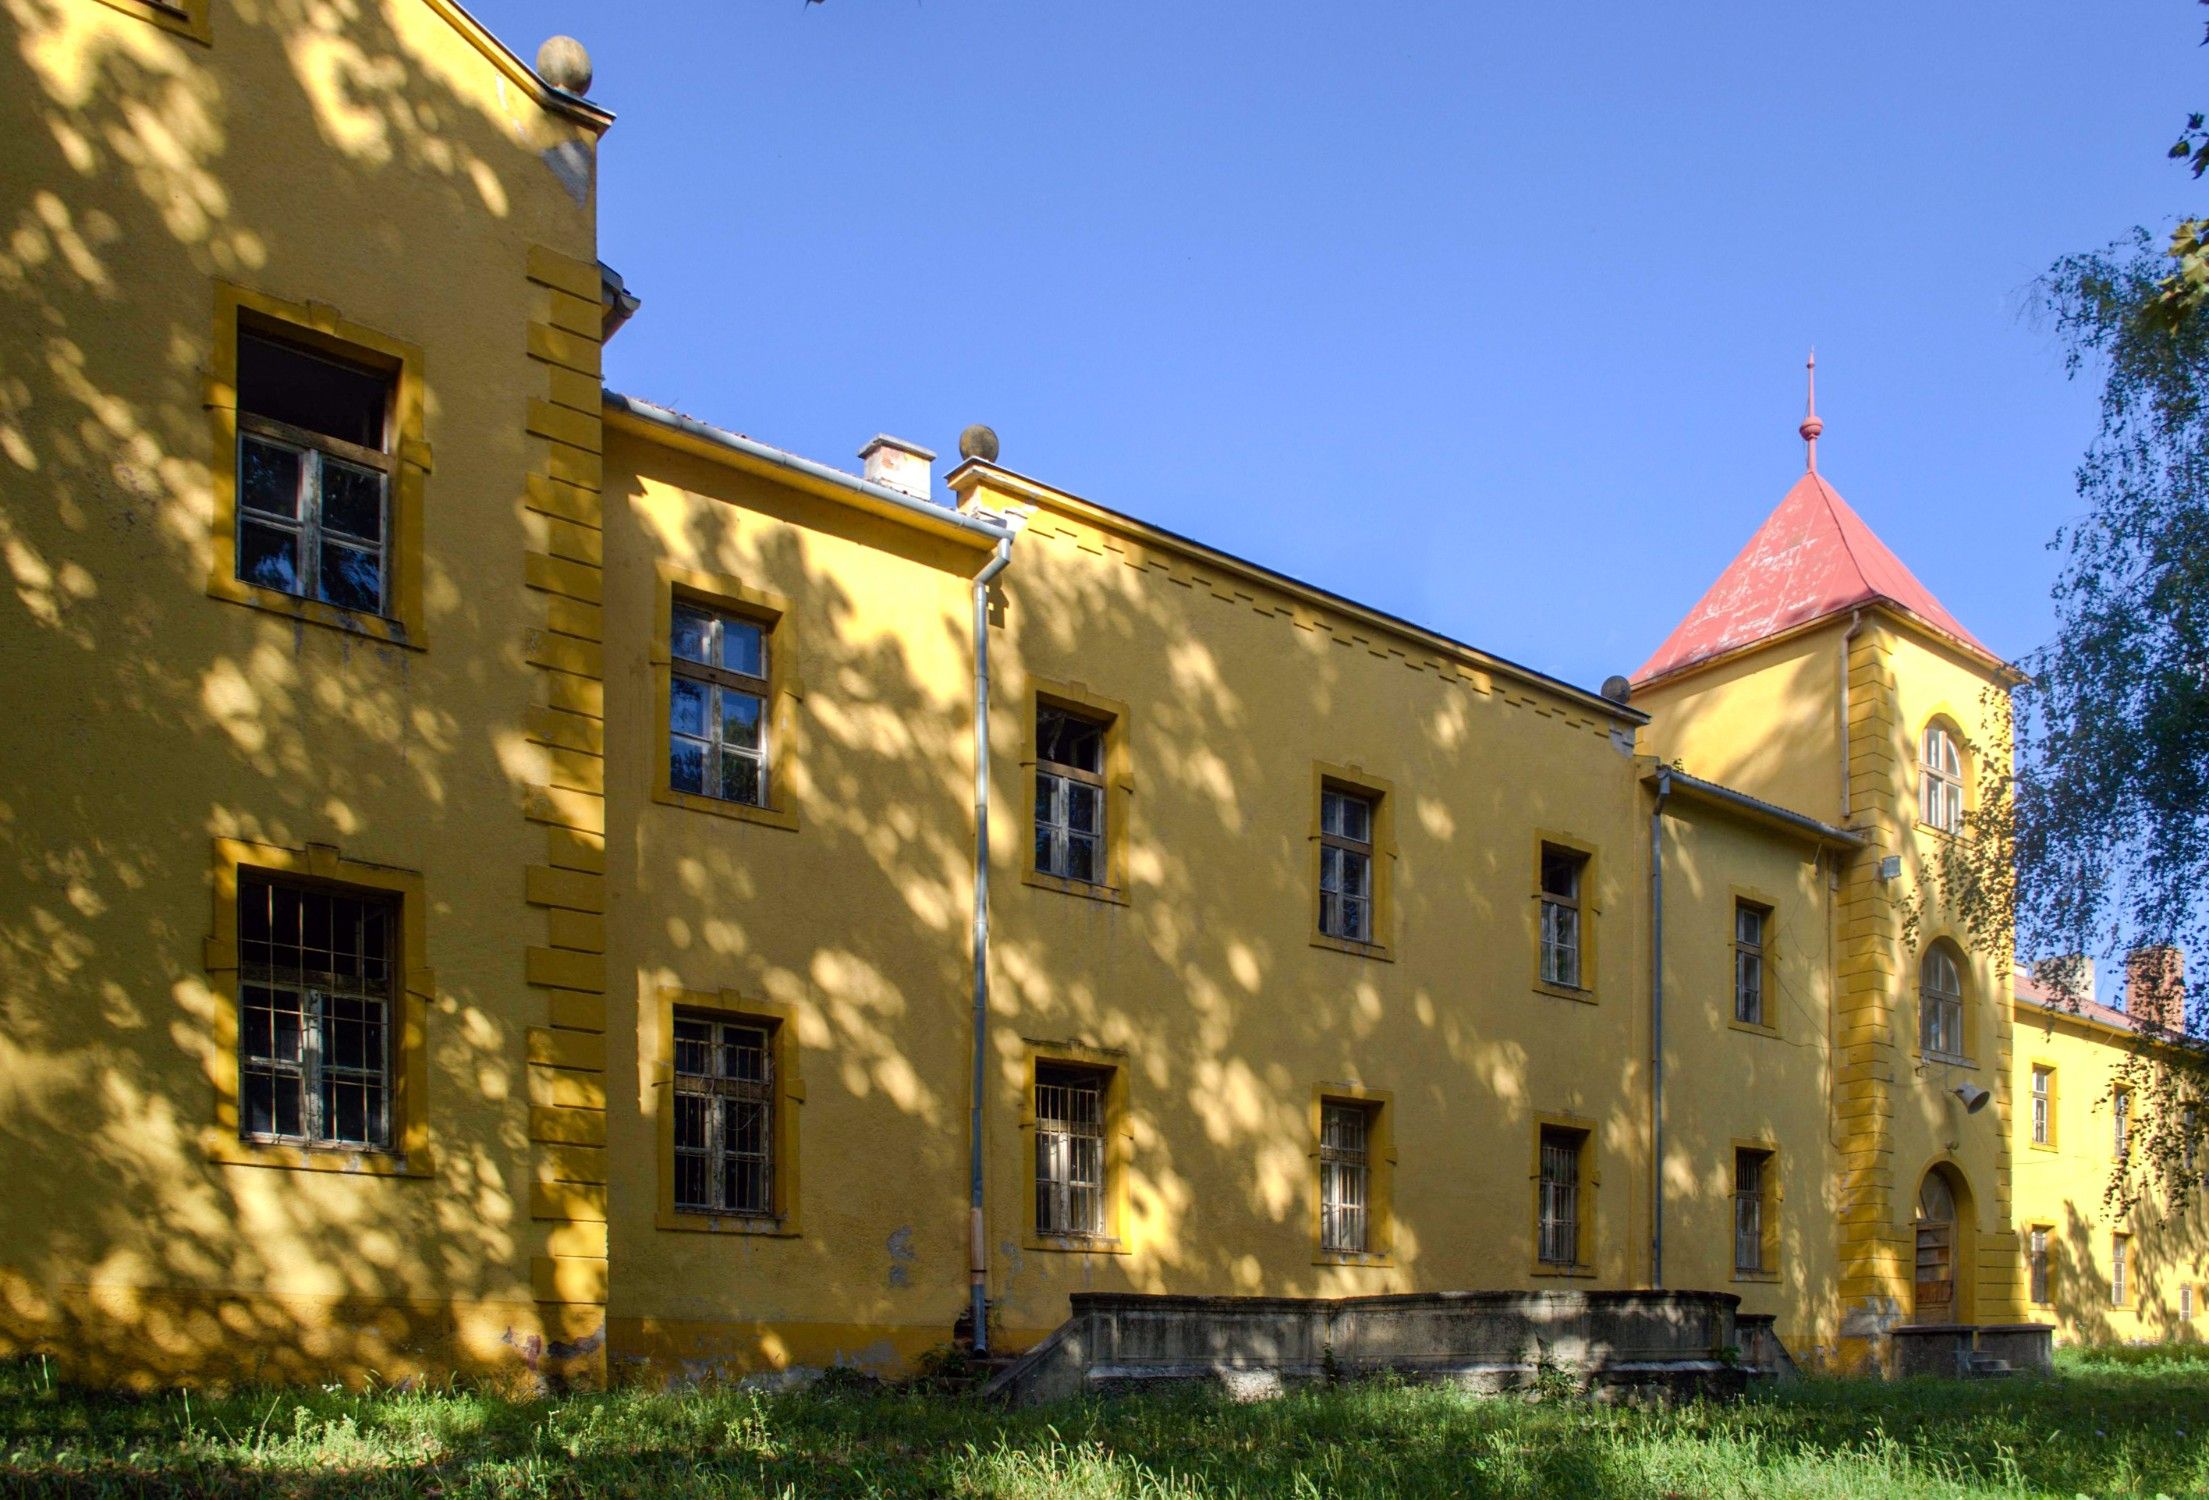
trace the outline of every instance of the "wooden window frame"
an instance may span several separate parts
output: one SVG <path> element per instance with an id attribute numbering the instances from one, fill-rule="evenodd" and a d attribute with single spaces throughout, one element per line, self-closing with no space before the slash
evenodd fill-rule
<path id="1" fill-rule="evenodd" d="M 2138 1278 L 2137 1267 L 2133 1262 L 2131 1233 L 2124 1231 L 2113 1231 L 2110 1237 L 2111 1260 L 2108 1289 L 2111 1309 L 2129 1309 L 2133 1307 Z"/>
<path id="2" fill-rule="evenodd" d="M 1973 998 L 1970 987 L 1968 960 L 1961 959 L 1960 951 L 1945 941 L 1928 943 L 1919 956 L 1915 968 L 1917 983 L 1917 1046 L 1921 1059 L 1959 1067 L 1976 1067 L 1971 1052 L 1973 1042 L 1972 1025 Z M 1931 1030 L 1935 1017 L 1931 990 L 1927 980 L 1927 971 L 1936 956 L 1948 964 L 1956 979 L 1956 991 L 1953 997 L 1943 997 L 1944 1002 L 1952 998 L 1955 1009 L 1956 1049 L 1952 1051 L 1932 1046 Z"/>
<path id="3" fill-rule="evenodd" d="M 1596 1121 L 1571 1114 L 1540 1114 L 1533 1121 L 1530 1184 L 1532 1198 L 1530 1275 L 1543 1278 L 1594 1278 L 1597 1273 L 1597 1193 L 1601 1180 L 1596 1141 Z M 1576 1138 L 1575 1227 L 1574 1261 L 1568 1263 L 1544 1259 L 1541 1252 L 1544 1199 L 1543 1146 L 1550 1135 L 1567 1135 Z"/>
<path id="4" fill-rule="evenodd" d="M 795 1238 L 802 1236 L 800 1181 L 800 1112 L 805 1100 L 798 1011 L 794 1006 L 733 990 L 707 991 L 668 986 L 656 992 L 641 1047 L 650 1081 L 643 1106 L 654 1118 L 656 1195 L 655 1225 L 659 1230 Z M 678 1207 L 675 1200 L 675 1023 L 678 1013 L 767 1028 L 771 1040 L 773 1213 L 768 1215 L 729 1213 Z"/>
<path id="5" fill-rule="evenodd" d="M 2023 1239 L 2026 1262 L 2025 1287 L 2029 1306 L 2050 1307 L 2054 1306 L 2058 1244 L 2053 1223 L 2035 1222 L 2027 1225 Z M 2035 1238 L 2039 1241 L 2037 1258 L 2035 1252 Z M 2037 1279 L 2039 1296 L 2034 1295 Z"/>
<path id="6" fill-rule="evenodd" d="M 668 774 L 671 791 L 755 809 L 772 809 L 776 778 L 774 763 L 778 742 L 771 723 L 773 699 L 772 673 L 778 653 L 772 624 L 747 611 L 709 604 L 677 590 L 670 603 L 669 728 L 670 756 Z M 679 736 L 672 721 L 675 689 L 689 683 L 710 695 L 733 693 L 758 705 L 759 737 L 756 751 L 749 752 L 724 740 L 727 714 L 710 708 L 718 699 L 708 696 L 704 736 L 686 733 Z M 718 645 L 732 628 L 751 631 L 758 638 L 761 672 L 754 673 L 726 666 L 719 660 L 702 662 L 672 651 L 673 615 L 679 611 L 704 620 L 709 651 L 718 658 L 723 654 Z M 756 765 L 757 798 L 734 797 L 703 789 L 709 779 L 718 784 L 730 751 Z M 673 747 L 678 738 L 706 745 L 699 790 L 674 787 Z"/>
<path id="7" fill-rule="evenodd" d="M 214 841 L 212 929 L 204 949 L 210 999 L 203 1061 L 214 1092 L 211 1123 L 200 1132 L 203 1150 L 213 1160 L 230 1165 L 422 1178 L 433 1170 L 427 1103 L 427 1024 L 436 982 L 427 962 L 427 899 L 422 876 L 417 872 L 346 858 L 335 846 L 312 844 L 297 848 L 220 837 Z M 391 1009 L 387 1019 L 390 1095 L 387 1107 L 391 1144 L 388 1148 L 253 1138 L 242 1133 L 240 1045 L 243 974 L 239 938 L 239 888 L 249 873 L 296 883 L 379 895 L 395 902 Z"/>
<path id="8" fill-rule="evenodd" d="M 651 801 L 795 833 L 800 826 L 796 785 L 803 757 L 801 638 L 797 616 L 788 600 L 733 577 L 662 562 L 657 563 L 649 660 L 653 685 Z M 673 612 L 678 602 L 757 623 L 767 638 L 764 724 L 766 805 L 758 805 L 677 789 L 672 785 L 670 708 L 676 664 L 672 646 Z"/>
<path id="9" fill-rule="evenodd" d="M 2028 1144 L 2033 1149 L 2052 1152 L 2060 1150 L 2058 1103 L 2060 1086 L 2060 1071 L 2054 1062 L 2033 1058 L 2028 1068 Z M 2042 1077 L 2047 1081 L 2044 1094 L 2038 1086 Z"/>
<path id="10" fill-rule="evenodd" d="M 748 1208 L 725 1202 L 687 1203 L 682 1200 L 679 1168 L 685 1152 L 678 1138 L 671 1144 L 672 1202 L 675 1213 L 719 1218 L 780 1219 L 783 1206 L 777 1199 L 779 1159 L 775 1129 L 781 1109 L 777 1095 L 778 1071 L 775 1066 L 778 1023 L 749 1016 L 677 1007 L 671 1013 L 675 1052 L 668 1101 L 671 1112 L 679 1118 L 681 1101 L 688 1096 L 708 1101 L 704 1153 L 709 1198 L 720 1198 L 727 1182 L 721 1168 L 728 1157 L 741 1154 L 728 1144 L 730 1105 L 758 1104 L 767 1112 L 763 1143 L 765 1205 Z M 686 1024 L 708 1028 L 709 1050 L 725 1055 L 732 1034 L 758 1037 L 760 1076 L 756 1079 L 733 1078 L 719 1072 L 699 1073 L 683 1071 L 681 1028 Z"/>
<path id="11" fill-rule="evenodd" d="M 1784 1198 L 1779 1147 L 1776 1139 L 1761 1137 L 1733 1140 L 1734 1185 L 1730 1203 L 1734 1211 L 1730 1221 L 1733 1232 L 1733 1251 L 1729 1256 L 1732 1281 L 1748 1283 L 1766 1283 L 1779 1281 L 1781 1248 L 1780 1211 Z M 1758 1225 L 1758 1265 L 1746 1268 L 1739 1263 L 1739 1186 L 1740 1166 L 1744 1157 L 1753 1157 L 1759 1162 Z"/>
<path id="12" fill-rule="evenodd" d="M 1968 769 L 1963 750 L 1963 738 L 1953 723 L 1944 716 L 1935 716 L 1926 722 L 1919 735 L 1918 823 L 1924 830 L 1946 837 L 1961 836 L 1966 814 L 1965 790 L 1968 782 Z M 1929 753 L 1932 737 L 1940 735 L 1955 762 L 1954 769 L 1937 764 Z M 1953 811 L 1952 819 L 1937 818 L 1933 790 L 1937 785 L 1945 794 L 1937 800 Z"/>
<path id="13" fill-rule="evenodd" d="M 211 0 L 101 0 L 111 8 L 202 45 L 211 45 Z"/>
<path id="14" fill-rule="evenodd" d="M 1562 831 L 1537 830 L 1533 852 L 1531 906 L 1534 991 L 1548 996 L 1593 1004 L 1598 997 L 1600 907 L 1595 900 L 1600 870 L 1598 851 L 1594 845 Z M 1555 901 L 1544 888 L 1543 867 L 1545 856 L 1551 851 L 1577 856 L 1580 862 L 1577 895 L 1572 907 L 1577 913 L 1578 985 L 1565 985 L 1546 978 L 1544 962 L 1546 944 L 1543 935 L 1546 908 Z"/>
<path id="15" fill-rule="evenodd" d="M 423 355 L 417 346 L 347 320 L 326 304 L 288 302 L 227 283 L 217 283 L 210 358 L 204 396 L 212 436 L 208 595 L 296 620 L 411 649 L 426 649 L 429 643 L 424 607 L 424 490 L 432 465 L 425 433 Z M 354 446 L 240 412 L 238 393 L 238 344 L 241 330 L 354 366 L 385 372 L 392 379 L 385 451 L 376 458 L 386 464 L 383 612 L 375 615 L 255 584 L 237 577 L 240 433 L 259 428 L 293 432 L 288 440 L 359 462 Z"/>
<path id="16" fill-rule="evenodd" d="M 1022 1061 L 1017 1174 L 1011 1179 L 1023 1184 L 1022 1243 L 1026 1250 L 1079 1254 L 1127 1254 L 1127 1194 L 1132 1154 L 1130 1071 L 1127 1053 L 1074 1042 L 1030 1042 Z M 1039 1072 L 1054 1069 L 1081 1070 L 1102 1075 L 1103 1183 L 1103 1233 L 1081 1234 L 1041 1230 L 1036 1218 L 1037 1135 L 1043 1126 L 1038 1113 L 1037 1089 Z"/>
<path id="17" fill-rule="evenodd" d="M 1023 787 L 1023 837 L 1028 840 L 1019 858 L 1022 885 L 1123 905 L 1128 904 L 1128 853 L 1133 789 L 1130 716 L 1127 704 L 1098 694 L 1082 683 L 1048 681 L 1031 676 L 1020 765 Z M 1041 764 L 1037 719 L 1044 708 L 1056 708 L 1104 725 L 1103 769 L 1099 781 L 1104 793 L 1103 880 L 1085 883 L 1035 869 L 1032 834 L 1037 824 L 1036 775 Z"/>
<path id="18" fill-rule="evenodd" d="M 2121 1162 L 2129 1160 L 2132 1135 L 2131 1112 L 2133 1092 L 2129 1087 L 2113 1087 L 2111 1095 L 2112 1111 L 2111 1160 Z"/>
<path id="19" fill-rule="evenodd" d="M 1373 776 L 1357 766 L 1315 763 L 1310 791 L 1307 932 L 1310 946 L 1391 963 L 1395 958 L 1396 923 L 1394 885 L 1397 852 L 1394 786 L 1390 781 Z M 1364 799 L 1372 805 L 1371 838 L 1367 851 L 1370 862 L 1370 938 L 1364 941 L 1336 936 L 1321 927 L 1324 848 L 1343 841 L 1324 832 L 1324 798 L 1330 792 Z"/>
<path id="20" fill-rule="evenodd" d="M 1336 1081 L 1316 1086 L 1310 1098 L 1308 1118 L 1309 1141 L 1310 1241 L 1314 1266 L 1386 1266 L 1394 1264 L 1395 1230 L 1393 1211 L 1394 1172 L 1399 1158 L 1394 1137 L 1394 1092 L 1351 1081 Z M 1366 1115 L 1366 1247 L 1362 1250 L 1334 1248 L 1327 1244 L 1323 1187 L 1327 1157 L 1325 1122 L 1329 1108 L 1360 1108 Z"/>
<path id="21" fill-rule="evenodd" d="M 1780 1038 L 1777 982 L 1781 972 L 1776 901 L 1766 892 L 1736 885 L 1732 889 L 1734 920 L 1731 949 L 1734 954 L 1734 995 L 1726 1023 L 1731 1029 L 1763 1037 Z M 1761 944 L 1758 948 L 1761 981 L 1759 1021 L 1746 1021 L 1740 1017 L 1739 980 L 1740 955 L 1745 949 L 1739 937 L 1739 913 L 1744 909 L 1754 910 L 1762 916 Z"/>

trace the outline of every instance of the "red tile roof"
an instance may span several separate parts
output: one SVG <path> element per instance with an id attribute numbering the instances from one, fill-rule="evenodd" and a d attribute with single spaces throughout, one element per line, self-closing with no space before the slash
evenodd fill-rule
<path id="1" fill-rule="evenodd" d="M 2127 1012 L 2103 1004 L 2088 996 L 2080 996 L 2074 1001 L 2065 997 L 2058 986 L 2040 979 L 2025 965 L 2018 964 L 2014 974 L 2016 999 L 2021 1005 L 2034 1007 L 2053 1015 L 2069 1014 L 2121 1030 L 2132 1031 L 2132 1021 Z"/>
<path id="2" fill-rule="evenodd" d="M 1806 471 L 1722 574 L 1632 679 L 1636 686 L 1832 614 L 1876 602 L 1896 607 L 1992 661 L 1992 654 L 1955 619 L 1819 474 Z"/>

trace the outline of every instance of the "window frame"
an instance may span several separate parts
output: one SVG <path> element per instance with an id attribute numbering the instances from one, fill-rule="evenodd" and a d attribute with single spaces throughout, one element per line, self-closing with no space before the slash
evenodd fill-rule
<path id="1" fill-rule="evenodd" d="M 667 773 L 671 789 L 687 796 L 701 796 L 723 803 L 760 810 L 774 807 L 776 737 L 772 727 L 773 685 L 771 676 L 778 653 L 772 624 L 750 612 L 708 604 L 677 590 L 670 602 L 670 644 L 668 716 L 669 762 Z M 722 695 L 732 693 L 758 704 L 758 744 L 755 751 L 732 745 L 724 739 L 727 716 Z M 718 782 L 730 753 L 756 764 L 757 800 L 703 790 L 706 774 Z M 678 684 L 694 684 L 708 695 L 703 716 L 707 732 L 702 736 L 677 732 L 673 722 L 674 695 Z M 722 643 L 730 627 L 747 627 L 758 637 L 761 672 L 752 673 L 722 664 Z M 681 611 L 705 620 L 709 654 L 716 659 L 702 662 L 673 651 L 674 615 Z M 676 740 L 701 742 L 705 747 L 700 789 L 674 787 L 673 751 Z"/>
<path id="2" fill-rule="evenodd" d="M 1779 968 L 1777 936 L 1776 904 L 1765 896 L 1736 887 L 1733 893 L 1733 927 L 1731 949 L 1733 955 L 1734 997 L 1728 1025 L 1735 1029 L 1767 1036 L 1780 1035 L 1774 1004 L 1774 978 Z M 1758 1018 L 1749 1020 L 1741 1014 L 1741 972 L 1745 953 L 1752 955 L 1759 961 Z M 1746 945 L 1740 934 L 1743 913 L 1754 912 L 1760 919 L 1760 942 Z"/>
<path id="3" fill-rule="evenodd" d="M 112 9 L 203 45 L 212 45 L 210 0 L 102 0 Z"/>
<path id="4" fill-rule="evenodd" d="M 1091 1065 L 1038 1059 L 1030 1070 L 1034 1138 L 1033 1167 L 1030 1175 L 1032 1226 L 1037 1238 L 1074 1242 L 1098 1242 L 1112 1239 L 1109 1101 L 1114 1070 Z M 1085 1122 L 1074 1109 L 1046 1109 L 1046 1091 L 1063 1091 L 1070 1101 L 1078 1098 L 1090 1100 L 1092 1118 Z M 1080 1141 L 1093 1144 L 1094 1177 L 1083 1183 L 1077 1171 Z M 1085 1188 L 1090 1196 L 1090 1225 L 1076 1225 L 1076 1192 Z M 1053 1223 L 1046 1224 L 1045 1201 L 1054 1201 Z M 1046 1151 L 1046 1142 L 1064 1143 L 1057 1149 Z M 1055 1164 L 1047 1166 L 1047 1157 L 1058 1158 Z"/>
<path id="5" fill-rule="evenodd" d="M 2131 1248 L 2132 1235 L 2124 1231 L 2113 1231 L 2110 1238 L 2110 1270 L 2108 1286 L 2111 1308 L 2126 1309 L 2132 1307 L 2137 1278 L 2137 1267 L 2132 1263 Z"/>
<path id="6" fill-rule="evenodd" d="M 233 284 L 217 282 L 205 397 L 212 442 L 208 596 L 409 649 L 429 647 L 423 588 L 424 491 L 432 466 L 425 426 L 424 357 L 418 346 L 348 320 L 323 303 L 290 303 Z M 279 435 L 282 442 L 385 472 L 381 613 L 370 613 L 250 582 L 237 576 L 241 519 L 240 460 L 244 439 L 259 434 Z M 289 345 L 313 355 L 390 377 L 385 448 L 378 454 L 241 410 L 238 391 L 238 358 L 241 333 Z"/>
<path id="7" fill-rule="evenodd" d="M 2054 1225 L 2049 1223 L 2032 1223 L 2027 1226 L 2025 1238 L 2026 1274 L 2026 1287 L 2029 1306 L 2053 1307 L 2058 1244 L 2055 1238 Z"/>
<path id="8" fill-rule="evenodd" d="M 1020 764 L 1026 845 L 1018 860 L 1022 885 L 1123 905 L 1128 904 L 1127 850 L 1131 833 L 1133 790 L 1130 714 L 1126 704 L 1096 693 L 1084 684 L 1030 677 Z M 1040 713 L 1047 707 L 1070 713 L 1105 726 L 1100 784 L 1103 790 L 1101 880 L 1087 883 L 1036 869 L 1032 838 L 1038 819 L 1036 779 L 1042 763 L 1038 733 Z"/>
<path id="9" fill-rule="evenodd" d="M 784 1206 L 778 1199 L 779 1152 L 777 1148 L 777 1023 L 758 1017 L 677 1006 L 671 1012 L 675 1052 L 668 1100 L 676 1131 L 670 1158 L 672 1206 L 676 1213 L 718 1218 L 779 1219 Z M 729 1145 L 731 1105 L 760 1105 L 766 1113 L 763 1148 L 765 1204 L 746 1208 L 725 1200 L 727 1160 L 747 1154 Z M 707 1047 L 716 1058 L 725 1059 L 732 1040 L 740 1035 L 756 1035 L 761 1077 L 746 1080 L 719 1072 L 686 1072 L 682 1066 L 684 1040 L 681 1030 L 686 1024 L 708 1028 Z M 687 1096 L 707 1101 L 703 1148 L 686 1150 L 681 1141 L 681 1101 Z M 685 1155 L 703 1157 L 710 1202 L 685 1202 L 682 1196 L 680 1166 Z"/>
<path id="10" fill-rule="evenodd" d="M 655 1228 L 665 1231 L 752 1235 L 795 1239 L 803 1234 L 800 1164 L 801 1110 L 806 1098 L 799 1033 L 802 1013 L 798 1007 L 733 989 L 706 991 L 666 985 L 656 993 L 641 1049 L 648 1064 L 649 1089 L 643 1105 L 654 1121 L 656 1191 Z M 773 1213 L 765 1215 L 678 1207 L 675 1195 L 676 1020 L 685 1016 L 766 1028 L 771 1043 Z"/>
<path id="11" fill-rule="evenodd" d="M 1968 964 L 1958 962 L 1956 952 L 1942 940 L 1927 945 L 1917 962 L 1918 1048 L 1921 1057 L 1961 1066 L 1976 1066 L 1971 1057 L 1970 995 L 1967 978 Z M 1935 992 L 1928 981 L 1928 972 L 1937 957 L 1955 978 L 1954 993 Z M 1936 1023 L 1952 1010 L 1956 1034 L 1954 1051 L 1932 1045 Z M 1942 1008 L 1937 1012 L 1933 1001 L 1937 994 Z"/>
<path id="12" fill-rule="evenodd" d="M 1031 1042 L 1022 1063 L 1018 1107 L 1019 1127 L 1012 1147 L 1017 1153 L 1012 1180 L 1023 1184 L 1022 1245 L 1027 1250 L 1074 1254 L 1128 1254 L 1126 1192 L 1132 1153 L 1130 1071 L 1127 1053 L 1071 1041 Z M 1040 1073 L 1053 1069 L 1078 1070 L 1100 1075 L 1103 1140 L 1101 1201 L 1104 1232 L 1095 1235 L 1042 1230 L 1037 1221 L 1038 1135 L 1042 1129 L 1037 1092 Z"/>
<path id="13" fill-rule="evenodd" d="M 2028 1144 L 2032 1149 L 2055 1151 L 2060 1149 L 2058 1120 L 2059 1070 L 2055 1063 L 2033 1058 L 2028 1067 Z"/>
<path id="14" fill-rule="evenodd" d="M 1560 831 L 1537 830 L 1533 853 L 1531 905 L 1533 960 L 1533 989 L 1545 995 L 1589 1003 L 1597 1000 L 1598 944 L 1601 910 L 1595 900 L 1600 869 L 1598 852 L 1592 844 Z M 1549 978 L 1545 959 L 1550 946 L 1544 937 L 1547 910 L 1555 901 L 1544 885 L 1544 861 L 1551 850 L 1577 858 L 1577 892 L 1569 908 L 1576 913 L 1577 984 L 1567 985 Z"/>
<path id="15" fill-rule="evenodd" d="M 2114 1086 L 2111 1092 L 2112 1115 L 2111 1160 L 2118 1162 L 2129 1161 L 2132 1136 L 2131 1113 L 2133 1090 L 2127 1086 Z"/>
<path id="16" fill-rule="evenodd" d="M 1363 1102 L 1324 1098 L 1321 1102 L 1320 1144 L 1318 1153 L 1321 1225 L 1320 1248 L 1326 1254 L 1364 1256 L 1372 1250 L 1371 1206 L 1373 1110 Z"/>
<path id="17" fill-rule="evenodd" d="M 1733 1142 L 1732 1239 L 1731 1278 L 1738 1282 L 1776 1282 L 1780 1277 L 1779 1258 L 1781 1247 L 1779 1216 L 1783 1194 L 1778 1143 L 1770 1138 L 1738 1139 Z M 1741 1166 L 1750 1159 L 1756 1163 L 1760 1179 L 1754 1200 L 1756 1208 L 1757 1264 L 1748 1266 L 1741 1263 L 1743 1191 L 1741 1187 Z"/>
<path id="18" fill-rule="evenodd" d="M 1359 766 L 1314 763 L 1309 810 L 1306 931 L 1309 945 L 1361 957 L 1393 963 L 1397 936 L 1393 894 L 1396 857 L 1395 790 L 1391 781 L 1371 775 Z M 1363 940 L 1330 934 L 1323 928 L 1325 849 L 1345 847 L 1346 840 L 1325 830 L 1325 799 L 1330 793 L 1365 800 L 1370 806 L 1370 839 L 1365 850 L 1369 863 L 1369 936 Z"/>
<path id="19" fill-rule="evenodd" d="M 1927 721 L 1920 733 L 1918 800 L 1918 819 L 1920 826 L 1947 837 L 1961 835 L 1966 813 L 1965 791 L 1967 775 L 1961 735 L 1950 721 L 1938 716 Z M 1954 766 L 1937 762 L 1933 753 L 1936 735 Z"/>
<path id="20" fill-rule="evenodd" d="M 1596 1274 L 1597 1220 L 1596 1207 L 1600 1177 L 1594 1121 L 1573 1115 L 1543 1114 L 1534 1120 L 1530 1184 L 1532 1191 L 1530 1274 L 1539 1277 L 1593 1278 Z M 1544 1258 L 1544 1222 L 1548 1199 L 1544 1149 L 1553 1137 L 1568 1138 L 1575 1143 L 1574 1224 L 1574 1259 L 1570 1262 Z"/>
<path id="21" fill-rule="evenodd" d="M 435 1169 L 427 1108 L 427 1026 L 436 980 L 427 962 L 427 895 L 420 873 L 347 858 L 334 845 L 310 844 L 297 848 L 219 837 L 213 841 L 213 920 L 204 955 L 210 998 L 204 1066 L 213 1091 L 212 1116 L 199 1135 L 207 1157 L 229 1165 L 426 1178 Z M 241 888 L 256 876 L 347 894 L 365 894 L 392 903 L 389 1010 L 386 1019 L 389 1090 L 387 1113 L 389 1141 L 385 1146 L 252 1136 L 243 1131 L 242 1069 L 243 991 L 248 979 L 242 962 L 239 919 Z"/>
<path id="22" fill-rule="evenodd" d="M 1394 1092 L 1342 1079 L 1315 1086 L 1308 1106 L 1310 1238 L 1314 1266 L 1384 1266 L 1394 1264 L 1393 1194 L 1397 1152 L 1394 1136 Z M 1366 1131 L 1365 1162 L 1365 1249 L 1352 1249 L 1329 1245 L 1325 1190 L 1330 1153 L 1325 1132 L 1329 1110 L 1355 1110 L 1364 1114 Z"/>
<path id="23" fill-rule="evenodd" d="M 804 758 L 802 639 L 799 617 L 788 599 L 733 576 L 707 572 L 664 561 L 657 562 L 649 659 L 653 679 L 651 801 L 790 832 L 801 829 L 794 785 Z M 692 681 L 691 672 L 678 673 L 673 647 L 673 615 L 678 604 L 751 621 L 763 630 L 766 671 L 762 733 L 766 804 L 752 804 L 680 789 L 672 785 L 671 765 L 673 732 L 670 722 L 674 681 L 679 674 Z M 684 668 L 700 667 L 685 660 Z"/>

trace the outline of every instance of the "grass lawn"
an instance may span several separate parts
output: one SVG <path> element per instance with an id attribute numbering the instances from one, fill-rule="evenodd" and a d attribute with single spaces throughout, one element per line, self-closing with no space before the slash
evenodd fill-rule
<path id="1" fill-rule="evenodd" d="M 770 1396 L 726 1387 L 663 1395 L 631 1391 L 520 1403 L 466 1390 L 411 1392 L 275 1391 L 120 1398 L 51 1388 L 37 1364 L 0 1367 L 0 1494 L 569 1496 L 629 1495 L 1037 1497 L 1041 1500 L 1168 1496 L 1688 1496 L 2209 1495 L 2209 1359 L 2064 1360 L 2060 1379 L 1978 1383 L 1805 1381 L 1737 1403 L 1648 1410 L 1474 1398 L 1439 1389 L 1372 1382 L 1315 1390 L 1243 1407 L 1191 1392 L 1006 1413 L 963 1398 L 839 1388 Z"/>

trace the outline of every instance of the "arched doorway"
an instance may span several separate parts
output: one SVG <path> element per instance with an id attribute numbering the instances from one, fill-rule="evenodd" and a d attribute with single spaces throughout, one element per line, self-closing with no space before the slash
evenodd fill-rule
<path id="1" fill-rule="evenodd" d="M 1963 1280 L 1970 1264 L 1968 1192 L 1949 1167 L 1936 1165 L 1925 1174 L 1916 1200 L 1913 1321 L 1921 1325 L 1963 1322 Z"/>

